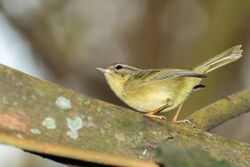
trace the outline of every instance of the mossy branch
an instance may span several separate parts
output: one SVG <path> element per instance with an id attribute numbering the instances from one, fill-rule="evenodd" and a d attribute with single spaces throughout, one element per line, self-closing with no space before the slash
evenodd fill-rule
<path id="1" fill-rule="evenodd" d="M 195 112 L 187 118 L 191 121 L 191 122 L 195 124 L 197 128 L 207 131 L 215 127 L 216 127 L 224 122 L 229 120 L 242 114 L 250 111 L 250 89 L 247 89 L 240 92 L 231 95 L 223 99 L 219 100 L 214 103 L 203 108 Z"/>
<path id="2" fill-rule="evenodd" d="M 53 155 L 80 160 L 119 166 L 158 166 L 154 161 L 155 151 L 159 143 L 164 142 L 170 143 L 179 147 L 184 148 L 192 146 L 197 146 L 206 150 L 218 158 L 227 160 L 235 166 L 250 166 L 250 145 L 208 133 L 202 130 L 179 124 L 172 123 L 167 121 L 156 121 L 144 116 L 139 113 L 78 94 L 72 91 L 27 75 L 4 66 L 0 66 L 0 143 L 12 145 L 30 151 L 44 154 Z"/>

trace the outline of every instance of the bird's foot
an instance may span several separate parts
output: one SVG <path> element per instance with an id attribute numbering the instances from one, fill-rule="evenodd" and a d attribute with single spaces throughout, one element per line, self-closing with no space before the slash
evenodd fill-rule
<path id="1" fill-rule="evenodd" d="M 191 121 L 187 119 L 183 119 L 185 120 L 174 120 L 171 122 L 178 123 L 184 123 L 191 124 Z"/>
<path id="2" fill-rule="evenodd" d="M 162 115 L 146 114 L 144 115 L 151 118 L 154 118 L 162 120 L 166 120 L 166 117 Z"/>

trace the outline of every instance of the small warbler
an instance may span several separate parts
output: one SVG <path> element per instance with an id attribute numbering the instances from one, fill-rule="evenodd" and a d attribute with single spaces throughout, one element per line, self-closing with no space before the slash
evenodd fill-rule
<path id="1" fill-rule="evenodd" d="M 146 113 L 146 116 L 153 117 L 151 118 L 165 119 L 165 117 L 161 115 L 156 115 L 157 113 L 162 112 L 167 112 L 172 110 L 177 109 L 176 113 L 172 121 L 175 122 L 183 122 L 188 120 L 183 120 L 177 121 L 177 118 L 180 112 L 182 106 L 185 101 L 194 91 L 206 87 L 201 84 L 202 79 L 206 78 L 208 73 L 218 68 L 235 61 L 241 57 L 243 50 L 241 49 L 241 45 L 237 45 L 223 52 L 199 65 L 191 70 L 173 69 L 142 69 L 130 66 L 125 64 L 115 63 L 105 68 L 96 68 L 105 74 L 104 75 L 108 84 L 114 93 L 124 102 L 131 107 L 139 111 Z"/>

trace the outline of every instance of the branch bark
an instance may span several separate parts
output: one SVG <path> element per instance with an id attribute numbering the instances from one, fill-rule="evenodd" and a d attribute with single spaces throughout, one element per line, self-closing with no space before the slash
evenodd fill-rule
<path id="1" fill-rule="evenodd" d="M 193 123 L 194 123 L 197 128 L 202 129 L 206 131 L 210 130 L 215 127 L 216 127 L 224 122 L 229 120 L 240 115 L 250 111 L 250 89 L 247 89 L 240 92 L 231 95 L 223 99 L 219 100 L 214 103 L 203 108 L 195 112 L 187 118 Z"/>
<path id="2" fill-rule="evenodd" d="M 202 130 L 180 124 L 176 124 L 166 121 L 155 121 L 136 112 L 81 95 L 53 84 L 32 77 L 4 66 L 0 66 L 0 142 L 11 145 L 34 152 L 41 153 L 80 160 L 112 165 L 125 166 L 158 166 L 153 162 L 155 150 L 160 142 L 167 142 L 183 148 L 193 146 L 197 146 L 206 150 L 218 158 L 229 160 L 235 166 L 250 166 L 250 145 L 205 132 Z"/>

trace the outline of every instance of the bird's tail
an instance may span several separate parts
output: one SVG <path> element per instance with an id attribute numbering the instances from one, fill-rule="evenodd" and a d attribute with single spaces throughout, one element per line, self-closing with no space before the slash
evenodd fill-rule
<path id="1" fill-rule="evenodd" d="M 243 50 L 241 49 L 241 45 L 237 45 L 237 46 L 232 47 L 225 51 L 212 58 L 205 62 L 199 65 L 193 69 L 196 72 L 200 73 L 204 73 L 205 74 L 210 72 L 216 69 L 228 64 L 237 60 L 242 57 L 242 54 Z"/>

